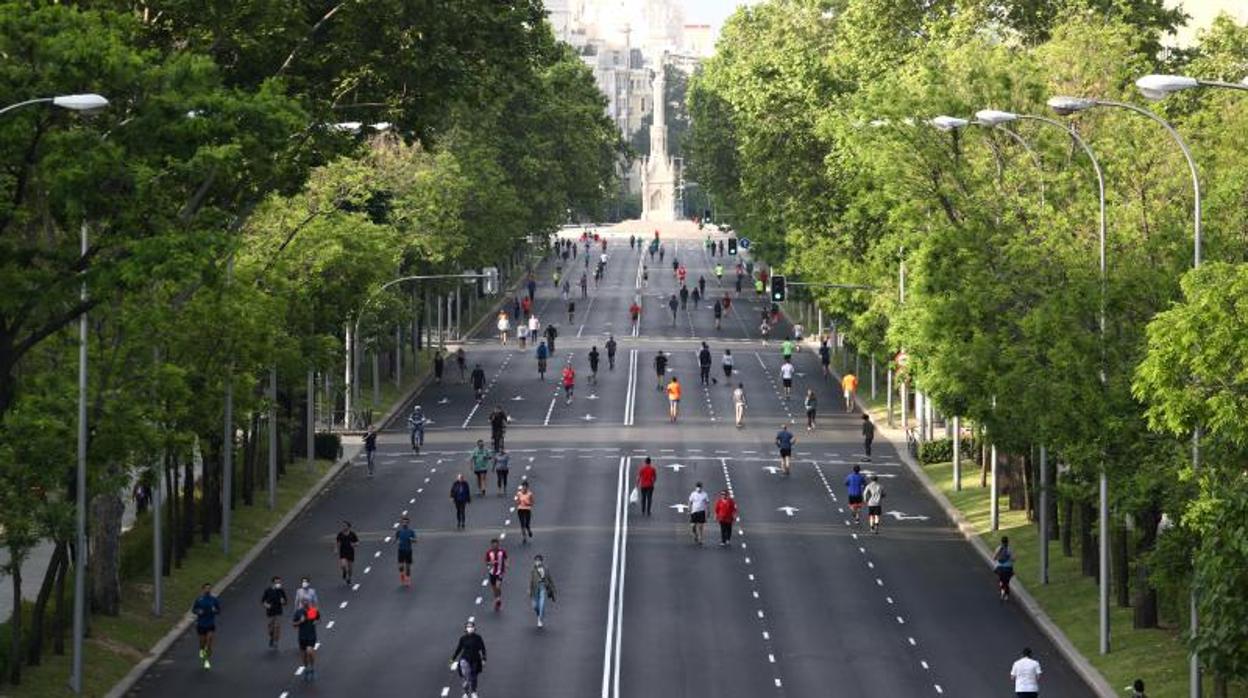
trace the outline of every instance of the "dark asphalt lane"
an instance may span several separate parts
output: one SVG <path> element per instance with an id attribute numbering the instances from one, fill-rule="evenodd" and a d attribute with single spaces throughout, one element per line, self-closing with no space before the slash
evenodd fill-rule
<path id="1" fill-rule="evenodd" d="M 422 453 L 411 453 L 402 421 L 381 437 L 376 478 L 367 478 L 359 461 L 341 476 L 225 591 L 213 671 L 198 669 L 194 633 L 187 634 L 135 689 L 135 695 L 291 698 L 299 695 L 460 696 L 447 662 L 465 619 L 474 617 L 491 653 L 480 690 L 483 696 L 797 696 L 860 691 L 880 695 L 1008 696 L 1007 669 L 1022 645 L 1031 644 L 1045 665 L 1046 693 L 1071 697 L 1090 694 L 1018 608 L 997 602 L 990 574 L 888 447 L 881 442 L 869 469 L 883 476 L 887 508 L 908 519 L 889 518 L 878 537 L 846 525 L 842 480 L 861 454 L 859 416 L 839 413 L 836 385 L 820 376 L 815 354 L 801 350 L 792 399 L 779 395 L 779 346 L 756 341 L 760 304 L 749 289 L 716 331 L 708 304 L 679 313 L 674 326 L 663 302 L 678 287 L 669 267 L 673 251 L 713 294 L 730 287 L 734 263 L 725 257 L 725 285 L 717 284 L 700 240 L 671 241 L 666 264 L 651 263 L 639 336 L 628 331 L 627 308 L 635 291 L 641 252 L 613 241 L 605 278 L 569 322 L 548 261 L 538 268 L 538 315 L 561 331 L 546 382 L 538 381 L 533 347 L 500 346 L 492 320 L 465 343 L 469 367 L 480 361 L 492 384 L 479 408 L 451 362 L 443 385 L 429 385 L 416 399 L 432 420 Z M 522 546 L 510 496 L 473 498 L 466 531 L 456 531 L 448 491 L 455 472 L 469 473 L 468 453 L 476 439 L 489 439 L 487 414 L 499 404 L 513 417 L 505 439 L 512 454 L 511 490 L 527 475 L 536 491 L 535 542 Z M 271 574 L 282 574 L 291 592 L 305 572 L 312 575 L 323 609 L 318 681 L 306 685 L 298 675 L 293 629 L 287 627 L 280 651 L 267 650 L 259 596 Z M 742 509 L 732 547 L 721 549 L 713 520 L 703 549 L 692 545 L 683 504 L 697 479 L 712 493 L 730 484 Z M 560 593 L 540 631 L 525 598 L 533 553 L 547 558 Z M 513 560 L 501 613 L 492 612 L 481 559 L 490 538 L 502 535 Z M 398 586 L 392 528 L 406 510 L 419 534 L 411 590 Z M 351 519 L 361 537 L 354 590 L 337 580 L 333 536 L 343 518 Z M 643 518 L 625 501 L 643 457 L 648 454 L 661 466 L 653 518 Z M 679 423 L 672 425 L 652 366 L 657 351 L 669 352 L 669 372 L 685 386 Z M 744 429 L 732 425 L 731 388 L 719 367 L 724 348 L 731 348 L 749 400 Z M 777 474 L 773 437 L 780 423 L 797 421 L 795 471 L 788 479 Z M 816 388 L 820 407 L 819 430 L 805 432 L 801 397 L 807 387 Z M 557 371 L 569 357 L 578 374 L 575 399 L 568 405 L 556 383 Z M 714 385 L 699 385 L 696 352 L 704 337 L 712 349 Z M 598 383 L 589 385 L 587 353 L 595 344 L 603 354 Z M 616 368 L 608 371 L 603 343 L 613 332 L 619 345 Z"/>

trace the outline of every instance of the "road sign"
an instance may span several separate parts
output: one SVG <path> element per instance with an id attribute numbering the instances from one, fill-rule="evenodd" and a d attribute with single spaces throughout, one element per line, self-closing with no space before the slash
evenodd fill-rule
<path id="1" fill-rule="evenodd" d="M 751 244 L 750 239 L 745 237 L 738 237 L 738 246 L 742 249 L 748 250 Z"/>

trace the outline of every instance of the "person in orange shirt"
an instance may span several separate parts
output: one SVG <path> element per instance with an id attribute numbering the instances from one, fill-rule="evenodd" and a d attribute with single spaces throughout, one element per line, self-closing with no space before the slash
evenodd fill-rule
<path id="1" fill-rule="evenodd" d="M 858 385 L 858 379 L 853 373 L 847 373 L 842 379 L 843 394 L 845 402 L 845 410 L 848 414 L 853 412 L 856 393 Z"/>
<path id="2" fill-rule="evenodd" d="M 522 536 L 522 543 L 526 544 L 533 536 L 531 528 L 531 519 L 534 500 L 532 491 L 529 486 L 527 478 L 520 483 L 519 488 L 514 496 L 514 500 Z"/>
<path id="3" fill-rule="evenodd" d="M 669 402 L 669 414 L 671 422 L 677 422 L 679 404 L 681 397 L 681 387 L 676 377 L 673 376 L 666 389 Z"/>

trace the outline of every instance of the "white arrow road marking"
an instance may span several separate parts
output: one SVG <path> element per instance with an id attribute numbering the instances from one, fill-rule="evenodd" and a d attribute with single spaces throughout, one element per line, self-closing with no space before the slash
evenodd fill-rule
<path id="1" fill-rule="evenodd" d="M 663 466 L 671 469 L 675 472 L 678 473 L 681 469 L 687 466 L 678 463 L 668 464 L 669 465 Z"/>
<path id="2" fill-rule="evenodd" d="M 897 521 L 911 520 L 924 521 L 928 520 L 929 517 L 921 515 L 908 515 L 903 512 L 894 510 L 886 511 L 885 514 L 893 517 Z"/>
<path id="3" fill-rule="evenodd" d="M 595 400 L 599 399 L 597 395 L 592 393 L 585 399 L 591 400 Z"/>
<path id="4" fill-rule="evenodd" d="M 794 513 L 800 510 L 798 508 L 790 506 L 783 506 L 776 509 L 779 511 L 784 511 L 788 517 L 793 517 Z"/>
<path id="5" fill-rule="evenodd" d="M 669 506 L 669 508 L 677 509 L 677 512 L 683 514 L 688 507 L 689 509 L 688 505 L 679 503 L 675 504 Z"/>
<path id="6" fill-rule="evenodd" d="M 777 474 L 780 470 L 780 468 L 776 466 L 764 466 L 763 469 L 773 475 Z"/>
<path id="7" fill-rule="evenodd" d="M 445 397 L 444 397 L 436 404 L 447 404 L 450 402 L 449 398 Z"/>
<path id="8" fill-rule="evenodd" d="M 589 414 L 587 414 L 581 419 L 584 421 L 592 421 L 596 420 L 596 418 Z"/>
<path id="9" fill-rule="evenodd" d="M 511 401 L 523 401 L 524 399 L 521 395 L 517 395 L 512 398 L 511 397 Z"/>

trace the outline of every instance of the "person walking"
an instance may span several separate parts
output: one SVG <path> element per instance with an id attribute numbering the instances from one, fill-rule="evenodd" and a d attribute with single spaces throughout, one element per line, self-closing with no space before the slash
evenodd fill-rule
<path id="1" fill-rule="evenodd" d="M 725 350 L 721 360 L 723 372 L 726 380 L 727 381 L 731 379 L 734 371 L 734 359 L 730 348 Z"/>
<path id="2" fill-rule="evenodd" d="M 261 603 L 266 615 L 268 642 L 271 649 L 276 649 L 280 640 L 281 630 L 281 624 L 288 601 L 287 593 L 282 587 L 282 579 L 278 576 L 274 576 L 262 594 Z"/>
<path id="3" fill-rule="evenodd" d="M 682 389 L 676 376 L 672 376 L 666 390 L 669 404 L 669 414 L 671 423 L 675 423 L 678 419 L 679 405 L 682 393 Z"/>
<path id="4" fill-rule="evenodd" d="M 711 378 L 710 374 L 712 362 L 712 355 L 706 342 L 702 342 L 698 356 L 701 384 L 705 386 L 710 384 Z"/>
<path id="5" fill-rule="evenodd" d="M 651 458 L 647 456 L 638 472 L 637 486 L 639 492 L 641 515 L 646 516 L 651 516 L 654 489 L 657 478 L 657 471 L 652 462 Z"/>
<path id="6" fill-rule="evenodd" d="M 636 331 L 638 327 L 639 319 L 641 312 L 641 307 L 635 299 L 629 306 L 630 326 L 632 331 Z"/>
<path id="7" fill-rule="evenodd" d="M 505 310 L 500 310 L 497 319 L 496 324 L 500 338 L 500 342 L 503 346 L 507 344 L 507 336 L 510 330 L 511 322 Z"/>
<path id="8" fill-rule="evenodd" d="M 566 404 L 571 404 L 574 396 L 575 382 L 575 370 L 569 362 L 563 368 L 561 374 L 561 381 L 564 391 L 566 400 Z"/>
<path id="9" fill-rule="evenodd" d="M 534 500 L 534 496 L 527 479 L 521 481 L 518 489 L 514 496 L 514 501 L 522 538 L 522 544 L 526 544 L 533 537 L 531 522 Z"/>
<path id="10" fill-rule="evenodd" d="M 529 593 L 537 620 L 537 627 L 541 629 L 544 625 L 545 608 L 547 602 L 555 603 L 555 587 L 552 576 L 544 563 L 543 555 L 537 555 L 534 559 L 534 563 L 530 578 Z"/>
<path id="11" fill-rule="evenodd" d="M 528 323 L 529 340 L 532 344 L 536 345 L 538 341 L 541 328 L 540 318 L 535 314 L 529 316 Z"/>
<path id="12" fill-rule="evenodd" d="M 502 585 L 504 576 L 509 566 L 508 553 L 501 546 L 499 539 L 495 538 L 491 541 L 484 558 L 487 575 L 487 580 L 493 594 L 494 603 L 493 605 L 496 612 L 501 610 L 502 604 Z"/>
<path id="13" fill-rule="evenodd" d="M 679 307 L 679 303 L 676 294 L 672 293 L 669 298 L 668 304 L 672 317 L 672 325 L 675 326 L 677 322 L 677 312 Z"/>
<path id="14" fill-rule="evenodd" d="M 424 444 L 425 428 L 427 420 L 420 405 L 415 405 L 412 410 L 408 418 L 408 422 L 411 446 L 414 452 L 419 453 L 420 449 Z"/>
<path id="15" fill-rule="evenodd" d="M 615 366 L 615 358 L 618 345 L 612 333 L 607 341 L 605 347 L 607 351 L 608 365 L 608 370 L 613 371 Z"/>
<path id="16" fill-rule="evenodd" d="M 806 427 L 807 431 L 813 431 L 816 426 L 817 398 L 814 389 L 808 389 L 804 401 L 804 406 L 807 423 Z"/>
<path id="17" fill-rule="evenodd" d="M 464 698 L 479 698 L 478 694 L 479 676 L 483 671 L 487 658 L 486 648 L 483 639 L 477 634 L 474 621 L 468 621 L 464 627 L 464 633 L 459 639 L 450 661 L 451 669 L 457 672 L 461 679 Z"/>
<path id="18" fill-rule="evenodd" d="M 574 324 L 575 308 L 575 301 L 569 300 L 567 303 L 567 309 L 568 321 L 569 325 Z"/>
<path id="19" fill-rule="evenodd" d="M 588 279 L 587 274 L 583 272 L 580 279 L 579 283 L 583 299 L 588 297 Z"/>
<path id="20" fill-rule="evenodd" d="M 846 413 L 852 413 L 854 409 L 855 398 L 858 385 L 858 379 L 853 373 L 846 373 L 841 382 L 843 395 L 845 403 L 845 409 Z"/>
<path id="21" fill-rule="evenodd" d="M 872 445 L 875 433 L 875 425 L 871 420 L 870 415 L 864 412 L 862 416 L 862 433 L 865 453 L 864 460 L 870 462 L 872 455 Z"/>
<path id="22" fill-rule="evenodd" d="M 370 478 L 374 476 L 375 468 L 375 459 L 377 436 L 377 432 L 372 424 L 369 424 L 363 436 L 363 444 L 365 449 L 366 457 L 367 474 Z"/>
<path id="23" fill-rule="evenodd" d="M 546 340 L 549 352 L 553 354 L 556 350 L 555 340 L 558 335 L 558 331 L 553 324 L 548 324 L 545 331 Z"/>
<path id="24" fill-rule="evenodd" d="M 730 544 L 733 526 L 736 518 L 737 508 L 735 501 L 727 489 L 723 489 L 720 493 L 714 509 L 716 519 L 719 524 L 721 536 L 721 547 L 726 547 Z"/>
<path id="25" fill-rule="evenodd" d="M 831 351 L 826 339 L 821 339 L 818 352 L 823 376 L 826 378 L 830 376 L 830 367 Z"/>
<path id="26" fill-rule="evenodd" d="M 353 574 L 353 565 L 355 557 L 355 549 L 359 542 L 359 537 L 352 529 L 350 521 L 343 520 L 342 527 L 335 537 L 335 547 L 338 556 L 340 573 L 345 584 L 351 586 Z"/>
<path id="27" fill-rule="evenodd" d="M 300 602 L 292 618 L 292 625 L 297 629 L 298 641 L 303 670 L 302 677 L 305 682 L 311 682 L 315 680 L 316 670 L 315 662 L 316 656 L 316 647 L 318 643 L 316 625 L 319 618 L 319 609 L 306 600 Z"/>
<path id="28" fill-rule="evenodd" d="M 435 383 L 440 384 L 441 385 L 445 366 L 445 360 L 441 351 L 436 351 L 433 361 Z"/>
<path id="29" fill-rule="evenodd" d="M 1010 583 L 1014 573 L 1014 559 L 1008 536 L 1002 536 L 1000 544 L 993 553 L 994 570 L 998 578 L 1000 600 L 1005 601 L 1011 599 Z"/>
<path id="30" fill-rule="evenodd" d="M 528 293 L 528 297 L 531 303 L 535 299 L 535 295 L 537 284 L 535 279 L 534 279 L 531 274 L 527 281 L 526 285 L 526 289 Z"/>
<path id="31" fill-rule="evenodd" d="M 484 497 L 486 493 L 486 481 L 489 470 L 492 463 L 492 454 L 485 448 L 483 440 L 477 440 L 475 449 L 470 453 L 470 461 L 473 472 L 476 477 L 479 495 Z"/>
<path id="32" fill-rule="evenodd" d="M 464 383 L 466 379 L 466 354 L 463 348 L 461 346 L 455 353 L 455 359 L 458 369 L 461 383 Z"/>
<path id="33" fill-rule="evenodd" d="M 679 299 L 680 303 L 679 306 L 681 310 L 686 310 L 689 298 L 689 291 L 687 287 L 682 284 L 679 290 Z"/>
<path id="34" fill-rule="evenodd" d="M 656 386 L 656 390 L 662 390 L 667 369 L 668 357 L 664 351 L 660 350 L 656 355 L 654 361 L 654 365 L 657 381 Z"/>
<path id="35" fill-rule="evenodd" d="M 395 539 L 397 543 L 397 559 L 400 583 L 403 587 L 411 587 L 411 569 L 413 558 L 413 547 L 416 540 L 416 532 L 410 528 L 410 519 L 405 515 L 401 519 L 400 525 L 395 534 Z"/>
<path id="36" fill-rule="evenodd" d="M 796 441 L 795 437 L 789 429 L 787 424 L 782 424 L 775 438 L 775 443 L 779 451 L 782 470 L 786 476 L 790 475 L 792 450 L 793 446 Z"/>
<path id="37" fill-rule="evenodd" d="M 1032 651 L 1030 647 L 1025 647 L 1022 651 L 1022 656 L 1012 664 L 1010 675 L 1011 680 L 1014 684 L 1015 695 L 1020 698 L 1037 698 L 1039 694 L 1039 683 L 1042 672 L 1040 663 L 1032 657 Z M 1142 695 L 1142 685 L 1140 691 Z"/>
<path id="38" fill-rule="evenodd" d="M 201 586 L 201 593 L 192 604 L 191 611 L 195 618 L 197 632 L 199 643 L 199 656 L 204 670 L 210 669 L 216 628 L 215 621 L 221 610 L 221 605 L 219 600 L 212 592 L 211 584 L 206 583 Z"/>
<path id="39" fill-rule="evenodd" d="M 486 375 L 481 365 L 482 364 L 476 363 L 471 374 L 471 385 L 474 392 L 474 398 L 476 403 L 481 403 L 487 388 L 487 382 Z"/>
<path id="40" fill-rule="evenodd" d="M 495 451 L 501 451 L 504 446 L 506 426 L 511 421 L 509 416 L 500 405 L 496 405 L 490 414 L 488 420 L 491 428 L 492 448 Z"/>
<path id="41" fill-rule="evenodd" d="M 549 351 L 546 343 L 544 341 L 539 344 L 538 345 L 535 353 L 537 361 L 539 374 L 539 380 L 544 381 L 545 374 L 547 370 L 547 362 L 549 355 Z"/>
<path id="42" fill-rule="evenodd" d="M 863 491 L 863 497 L 867 506 L 869 526 L 873 533 L 878 534 L 882 517 L 882 500 L 885 495 L 883 488 L 879 481 L 878 475 L 872 474 L 869 482 Z"/>
<path id="43" fill-rule="evenodd" d="M 704 276 L 700 275 L 697 284 L 699 292 L 703 295 L 705 295 L 706 280 L 705 280 Z"/>
<path id="44" fill-rule="evenodd" d="M 860 466 L 855 465 L 845 481 L 845 485 L 847 490 L 847 498 L 853 521 L 855 525 L 860 524 L 860 514 L 863 503 L 863 493 L 867 484 L 865 476 L 861 472 Z"/>
<path id="45" fill-rule="evenodd" d="M 691 534 L 696 545 L 700 546 L 704 543 L 703 532 L 707 517 L 707 511 L 709 504 L 709 497 L 704 490 L 701 482 L 697 482 L 694 489 L 688 497 L 688 504 L 690 511 Z"/>
<path id="46" fill-rule="evenodd" d="M 469 484 L 462 473 L 458 473 L 450 491 L 450 498 L 455 507 L 456 513 L 456 525 L 457 529 L 464 529 L 466 525 L 466 507 L 471 501 L 471 492 Z"/>
<path id="47" fill-rule="evenodd" d="M 721 330 L 721 323 L 723 312 L 723 306 L 720 299 L 717 298 L 713 306 L 713 315 L 715 323 L 715 330 Z"/>
<path id="48" fill-rule="evenodd" d="M 739 428 L 743 427 L 743 419 L 747 404 L 745 391 L 743 383 L 739 383 L 733 392 L 734 413 L 735 419 L 735 426 Z"/>
<path id="49" fill-rule="evenodd" d="M 791 398 L 793 379 L 795 372 L 795 368 L 787 356 L 780 368 L 780 375 L 782 379 L 784 394 L 786 400 Z"/>
<path id="50" fill-rule="evenodd" d="M 600 359 L 600 354 L 595 344 L 588 354 L 588 358 L 590 369 L 589 381 L 595 385 Z"/>

